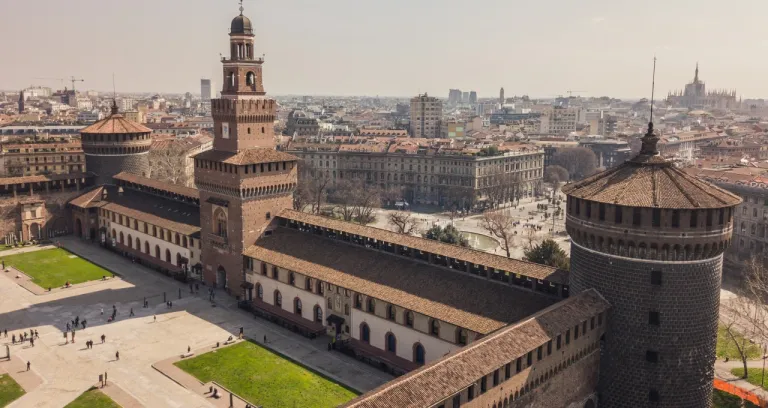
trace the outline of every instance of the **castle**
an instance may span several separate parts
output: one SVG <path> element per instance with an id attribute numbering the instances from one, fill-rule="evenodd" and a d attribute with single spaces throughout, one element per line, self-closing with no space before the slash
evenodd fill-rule
<path id="1" fill-rule="evenodd" d="M 212 150 L 195 156 L 195 188 L 167 184 L 144 177 L 149 130 L 122 117 L 118 112 L 82 131 L 88 173 L 0 185 L 0 190 L 15 197 L 36 191 L 67 196 L 65 230 L 181 279 L 195 278 L 239 298 L 241 308 L 310 337 L 333 335 L 340 350 L 402 376 L 347 403 L 345 407 L 397 408 L 514 407 L 710 407 L 722 256 L 731 239 L 733 208 L 740 203 L 740 198 L 679 171 L 658 155 L 657 138 L 650 124 L 639 155 L 623 164 L 563 189 L 568 196 L 566 224 L 572 239 L 572 271 L 568 271 L 292 210 L 292 195 L 297 183 L 297 157 L 276 150 L 273 129 L 277 105 L 265 92 L 261 58 L 255 58 L 253 24 L 241 13 L 231 23 L 229 58 L 222 59 L 224 83 L 220 98 L 210 102 L 216 130 Z"/>

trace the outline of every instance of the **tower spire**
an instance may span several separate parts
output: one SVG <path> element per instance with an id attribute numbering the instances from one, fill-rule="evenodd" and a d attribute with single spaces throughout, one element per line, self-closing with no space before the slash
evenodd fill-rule
<path id="1" fill-rule="evenodd" d="M 654 57 L 652 80 L 652 87 L 650 107 L 650 119 L 647 132 L 642 139 L 642 144 L 640 154 L 652 156 L 659 154 L 657 144 L 660 138 L 654 134 L 653 123 L 653 113 L 654 103 L 655 83 L 656 57 Z"/>
<path id="2" fill-rule="evenodd" d="M 694 83 L 698 83 L 699 81 L 699 64 L 697 61 L 696 65 L 694 81 Z"/>
<path id="3" fill-rule="evenodd" d="M 239 6 L 240 15 L 242 16 L 244 11 L 243 2 L 243 0 L 239 0 L 240 8 Z"/>

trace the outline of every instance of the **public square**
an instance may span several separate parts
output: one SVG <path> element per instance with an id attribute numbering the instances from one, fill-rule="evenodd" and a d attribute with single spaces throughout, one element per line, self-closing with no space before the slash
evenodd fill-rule
<path id="1" fill-rule="evenodd" d="M 211 407 L 228 406 L 228 398 L 214 400 L 194 389 L 186 388 L 155 369 L 153 364 L 181 355 L 189 349 L 210 349 L 216 343 L 237 335 L 243 326 L 245 336 L 259 341 L 267 335 L 268 347 L 305 365 L 329 378 L 360 392 L 368 391 L 391 379 L 389 375 L 363 363 L 327 349 L 327 338 L 310 340 L 237 309 L 235 299 L 221 292 L 216 293 L 214 306 L 208 300 L 208 288 L 202 287 L 197 295 L 189 294 L 189 287 L 101 248 L 67 236 L 59 241 L 63 247 L 116 273 L 118 278 L 92 282 L 46 293 L 34 293 L 20 285 L 13 273 L 0 272 L 0 330 L 8 330 L 8 337 L 0 337 L 0 356 L 4 356 L 6 344 L 13 358 L 9 361 L 0 358 L 0 374 L 8 373 L 28 391 L 8 407 L 64 407 L 90 388 L 99 384 L 99 374 L 108 373 L 108 385 L 104 392 L 125 407 Z M 87 328 L 76 332 L 75 343 L 65 344 L 64 332 L 68 323 L 77 317 L 88 320 Z M 37 329 L 40 336 L 32 347 L 29 342 L 12 344 L 11 336 Z M 106 322 L 114 306 L 117 310 L 116 322 Z M 92 350 L 85 347 L 86 340 L 95 341 Z M 164 292 L 167 300 L 173 302 L 170 309 L 164 301 Z M 26 362 L 30 362 L 30 373 L 24 370 Z M 145 297 L 150 307 L 142 308 Z M 107 340 L 101 345 L 101 335 Z M 128 316 L 132 308 L 135 316 Z"/>

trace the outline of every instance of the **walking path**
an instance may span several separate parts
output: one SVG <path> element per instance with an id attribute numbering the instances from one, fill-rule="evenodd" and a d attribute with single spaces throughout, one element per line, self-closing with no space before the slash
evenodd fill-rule
<path id="1" fill-rule="evenodd" d="M 731 373 L 731 370 L 735 368 L 743 368 L 743 363 L 739 360 L 731 360 L 727 362 L 720 359 L 718 359 L 715 364 L 715 376 L 720 379 L 747 391 L 754 393 L 764 400 L 768 400 L 768 391 L 758 386 L 751 384 L 747 380 L 741 379 Z M 748 368 L 763 368 L 763 360 L 751 360 L 747 362 Z M 768 378 L 766 378 L 766 383 L 768 383 Z"/>
<path id="2" fill-rule="evenodd" d="M 0 279 L 0 330 L 8 329 L 8 339 L 0 337 L 0 348 L 8 343 L 13 356 L 32 363 L 32 368 L 41 379 L 41 384 L 8 407 L 14 408 L 25 407 L 63 407 L 98 381 L 98 375 L 108 371 L 108 380 L 137 401 L 134 406 L 188 408 L 219 406 L 219 400 L 214 401 L 180 386 L 153 368 L 152 364 L 180 354 L 190 346 L 195 349 L 226 340 L 231 335 L 236 336 L 242 326 L 247 337 L 259 339 L 268 336 L 272 348 L 332 378 L 339 378 L 348 386 L 365 392 L 393 379 L 390 375 L 340 353 L 327 351 L 327 339 L 310 340 L 238 309 L 234 299 L 223 293 L 217 293 L 215 307 L 207 299 L 207 290 L 201 290 L 199 295 L 190 295 L 187 286 L 101 248 L 70 237 L 59 238 L 63 247 L 119 274 L 121 278 L 90 286 L 77 287 L 37 297 L 10 279 Z M 87 328 L 76 332 L 76 343 L 65 344 L 63 334 L 66 324 L 76 317 L 89 321 Z M 39 330 L 40 337 L 32 347 L 9 344 L 11 336 L 31 329 Z M 107 323 L 113 304 L 117 310 L 116 322 Z M 89 349 L 84 346 L 85 340 L 95 340 L 94 348 Z M 174 303 L 170 310 L 164 302 L 163 295 Z M 149 303 L 148 309 L 142 307 L 145 297 Z M 101 345 L 101 334 L 106 335 L 106 342 Z M 118 362 L 114 356 L 118 350 L 121 356 Z M 128 317 L 131 307 L 136 317 Z"/>

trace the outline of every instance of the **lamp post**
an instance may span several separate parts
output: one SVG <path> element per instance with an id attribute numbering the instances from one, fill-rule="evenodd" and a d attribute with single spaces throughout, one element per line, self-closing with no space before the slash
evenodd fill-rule
<path id="1" fill-rule="evenodd" d="M 761 387 L 764 387 L 765 371 L 765 366 L 767 357 L 768 359 L 768 354 L 765 353 L 768 351 L 768 350 L 765 345 L 763 349 L 764 353 L 762 357 L 763 363 L 762 372 L 761 383 Z"/>

